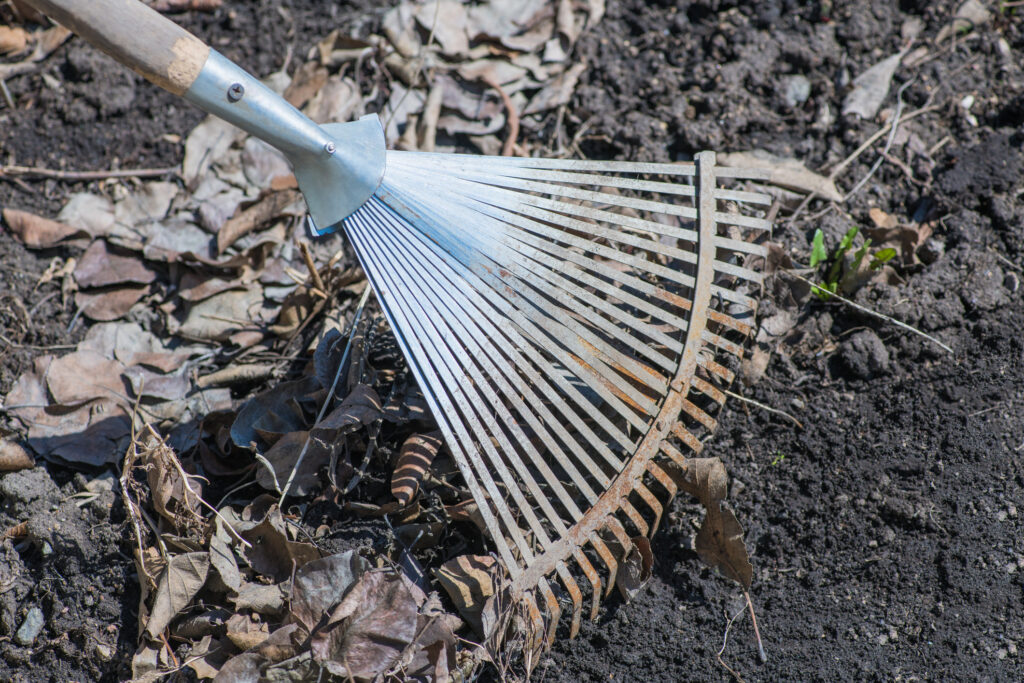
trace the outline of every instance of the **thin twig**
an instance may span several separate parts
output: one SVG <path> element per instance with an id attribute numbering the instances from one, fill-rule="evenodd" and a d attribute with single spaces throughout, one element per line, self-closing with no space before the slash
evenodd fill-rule
<path id="1" fill-rule="evenodd" d="M 0 177 L 39 177 L 70 181 L 78 181 L 101 180 L 112 178 L 145 177 L 158 177 L 177 172 L 177 167 L 133 169 L 115 169 L 95 171 L 68 171 L 16 165 L 1 165 L 0 170 Z"/>
<path id="2" fill-rule="evenodd" d="M 765 652 L 755 613 L 750 596 L 749 591 L 743 589 L 743 592 L 750 614 L 758 647 L 759 656 L 762 663 L 767 663 L 768 659 Z"/>
<path id="3" fill-rule="evenodd" d="M 900 321 L 856 303 L 836 293 L 827 290 L 793 271 L 786 271 L 791 275 L 811 286 L 816 292 L 822 292 L 830 297 L 834 297 L 850 306 L 909 331 L 921 336 L 937 345 L 951 354 L 953 354 L 954 350 L 934 337 L 920 330 Z"/>
<path id="4" fill-rule="evenodd" d="M 743 402 L 748 403 L 769 412 L 783 416 L 792 421 L 800 429 L 804 428 L 802 423 L 794 417 L 785 411 L 768 406 L 755 400 L 738 394 L 729 390 L 724 390 L 727 395 Z"/>
<path id="5" fill-rule="evenodd" d="M 314 424 L 318 423 L 323 419 L 334 396 L 341 374 L 342 369 L 348 359 L 352 346 L 352 342 L 364 309 L 372 289 L 368 282 L 356 309 L 351 328 L 347 345 L 338 366 L 334 379 Z M 282 490 L 279 502 L 279 507 L 283 507 L 284 502 L 290 491 L 294 480 L 311 443 L 311 430 L 296 461 Z"/>
<path id="6" fill-rule="evenodd" d="M 207 508 L 219 519 L 223 522 L 226 528 L 235 538 L 238 541 L 247 548 L 252 548 L 252 544 L 240 536 L 234 529 L 227 519 L 223 517 L 219 511 L 204 500 L 199 493 L 194 490 L 189 481 L 191 477 L 184 470 L 176 457 L 170 457 L 169 460 L 182 478 L 182 482 L 185 489 L 195 497 L 201 504 Z M 151 425 L 147 423 L 146 428 L 155 439 L 162 445 L 168 448 L 162 437 L 158 435 Z"/>
<path id="7" fill-rule="evenodd" d="M 743 613 L 743 607 L 727 621 L 727 625 L 723 637 L 723 642 L 722 646 L 716 654 L 716 657 L 720 665 L 724 667 L 739 683 L 743 683 L 743 679 L 736 671 L 726 664 L 722 658 L 723 653 L 726 648 L 730 631 L 733 624 Z"/>

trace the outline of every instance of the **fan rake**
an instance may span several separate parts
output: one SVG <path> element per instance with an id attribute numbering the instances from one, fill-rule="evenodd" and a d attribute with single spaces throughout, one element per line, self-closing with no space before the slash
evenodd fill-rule
<path id="1" fill-rule="evenodd" d="M 562 609 L 549 578 L 556 575 L 572 609 L 571 637 L 578 632 L 584 597 L 577 578 L 590 585 L 592 619 L 601 599 L 615 584 L 622 553 L 633 546 L 632 535 L 652 535 L 678 485 L 660 459 L 675 462 L 674 472 L 687 471 L 686 453 L 700 454 L 699 429 L 711 430 L 733 374 L 720 354 L 739 359 L 755 301 L 747 292 L 762 279 L 748 264 L 765 254 L 763 247 L 747 239 L 769 230 L 769 222 L 755 213 L 771 202 L 768 195 L 719 187 L 719 180 L 764 179 L 761 171 L 716 167 L 714 153 L 703 152 L 690 164 L 603 162 L 388 152 L 383 181 L 372 197 L 343 225 L 445 437 L 511 581 L 511 597 L 524 603 L 533 632 L 551 644 Z M 594 562 L 605 565 L 604 582 Z"/>

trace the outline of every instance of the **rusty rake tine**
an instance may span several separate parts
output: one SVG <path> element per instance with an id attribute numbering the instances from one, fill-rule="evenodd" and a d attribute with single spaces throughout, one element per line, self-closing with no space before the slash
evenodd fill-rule
<path id="1" fill-rule="evenodd" d="M 513 417 L 487 382 L 494 381 L 501 393 L 532 426 L 556 455 L 560 450 L 545 429 L 542 421 L 538 420 L 517 395 L 517 390 L 532 394 L 526 383 L 518 382 L 518 390 L 507 384 L 506 376 L 518 376 L 507 367 L 501 372 L 495 364 L 489 351 L 479 343 L 478 333 L 487 338 L 487 331 L 480 328 L 481 312 L 460 296 L 453 294 L 456 284 L 449 273 L 441 273 L 438 269 L 431 272 L 433 284 L 426 281 L 426 269 L 410 267 L 406 271 L 411 280 L 423 286 L 420 290 L 433 293 L 435 304 L 441 303 L 449 315 L 440 316 L 454 327 L 460 340 L 467 345 L 474 358 L 482 367 L 487 379 L 471 364 L 465 365 L 470 369 L 475 386 L 484 391 L 487 399 L 546 480 L 574 521 L 584 516 L 554 474 L 536 451 Z M 406 235 L 396 232 L 395 238 L 409 241 L 396 246 L 396 255 L 401 250 L 404 262 L 423 263 L 429 256 L 429 251 L 411 252 L 419 246 Z M 565 459 L 559 458 L 560 462 L 590 502 L 596 501 L 597 496 L 578 472 Z M 532 480 L 509 443 L 503 445 L 520 477 L 529 484 Z M 554 509 L 545 507 L 545 512 L 551 516 L 562 536 L 566 531 Z M 534 487 L 531 492 L 541 506 L 545 506 L 547 497 Z M 600 483 L 605 484 L 610 480 L 598 470 Z M 501 336 L 496 327 L 490 327 L 495 336 Z M 564 439 L 567 444 L 573 440 L 566 434 Z M 541 406 L 539 397 L 533 395 L 534 400 Z M 475 329 L 467 329 L 464 320 Z"/>
<path id="2" fill-rule="evenodd" d="M 649 531 L 646 535 L 652 538 L 658 527 L 664 510 L 663 506 L 654 495 L 642 482 L 638 481 L 633 489 L 651 510 L 655 519 L 651 522 Z"/>
<path id="3" fill-rule="evenodd" d="M 538 581 L 538 588 L 546 603 L 548 610 L 548 626 L 545 639 L 545 650 L 549 649 L 554 643 L 557 631 L 558 622 L 561 615 L 561 608 L 556 597 L 545 578 L 541 577 Z"/>
<path id="4" fill-rule="evenodd" d="M 713 309 L 709 309 L 708 314 L 708 319 L 717 324 L 735 331 L 746 337 L 752 332 L 751 326 L 725 313 Z M 702 338 L 707 339 L 709 338 L 702 335 Z M 712 333 L 705 331 L 708 335 Z"/>
<path id="5" fill-rule="evenodd" d="M 748 216 L 741 214 L 715 211 L 713 215 L 714 222 L 719 225 L 729 225 L 763 231 L 769 231 L 772 225 L 765 219 Z"/>
<path id="6" fill-rule="evenodd" d="M 717 376 L 726 384 L 731 384 L 736 375 L 729 369 L 713 360 L 708 354 L 701 354 L 698 360 L 698 364 L 709 372 Z"/>
<path id="7" fill-rule="evenodd" d="M 724 350 L 737 357 L 742 357 L 743 351 L 741 346 L 719 335 L 705 329 L 702 333 L 702 339 L 712 345 Z"/>
<path id="8" fill-rule="evenodd" d="M 703 444 L 688 430 L 680 423 L 675 423 L 672 428 L 672 433 L 683 443 L 693 451 L 695 455 L 699 455 L 703 449 Z M 681 464 L 685 462 L 686 458 L 667 442 L 662 443 L 662 449 L 675 460 L 677 454 L 681 460 L 676 460 Z"/>
<path id="9" fill-rule="evenodd" d="M 763 275 L 752 270 L 737 265 L 724 262 L 716 259 L 713 263 L 714 268 L 717 273 L 734 276 L 759 285 L 763 280 Z"/>
<path id="10" fill-rule="evenodd" d="M 501 283 L 488 278 L 476 268 L 471 269 L 459 262 L 454 255 L 446 250 L 454 245 L 446 244 L 444 249 L 438 248 L 434 251 L 460 272 L 471 273 L 485 285 L 478 290 L 508 319 L 522 328 L 528 337 L 534 340 L 537 346 L 553 356 L 566 367 L 578 367 L 583 371 L 575 375 L 583 381 L 614 410 L 641 431 L 647 427 L 634 411 L 626 408 L 617 397 L 607 391 L 604 376 L 578 361 L 578 356 L 567 353 L 560 344 L 554 344 L 540 326 L 534 323 L 531 317 L 524 314 L 520 308 L 512 304 L 495 285 L 503 287 Z M 386 193 L 385 203 L 400 215 L 422 218 L 431 214 L 431 203 L 413 202 L 409 204 L 394 194 Z M 598 410 L 589 415 L 610 435 L 616 438 L 625 448 L 631 448 L 634 443 L 613 426 Z M 589 403 L 576 391 L 569 386 L 568 390 L 575 400 L 583 400 L 584 404 Z M 576 347 L 577 355 L 590 356 L 589 352 L 578 345 L 574 345 L 569 341 L 570 345 Z M 432 248 L 437 244 L 435 239 L 431 244 Z M 567 385 L 560 382 L 564 391 Z"/>
<path id="11" fill-rule="evenodd" d="M 582 612 L 582 592 L 563 561 L 556 564 L 556 571 L 566 590 L 569 596 L 573 606 L 571 627 L 570 628 L 570 639 L 575 637 L 579 631 Z"/>
<path id="12" fill-rule="evenodd" d="M 667 492 L 670 500 L 675 497 L 678 492 L 678 488 L 672 479 L 657 462 L 652 459 L 647 462 L 647 469 L 655 479 Z"/>
<path id="13" fill-rule="evenodd" d="M 720 405 L 724 403 L 726 394 L 710 383 L 700 377 L 694 376 L 692 379 L 692 386 L 698 391 Z M 713 431 L 716 427 L 710 427 Z"/>
<path id="14" fill-rule="evenodd" d="M 580 545 L 578 545 L 572 549 L 572 555 L 578 565 L 590 584 L 592 589 L 592 598 L 590 614 L 590 619 L 593 620 L 597 618 L 600 605 L 600 600 L 602 593 L 602 583 L 598 572 L 583 552 Z"/>
<path id="15" fill-rule="evenodd" d="M 717 421 L 686 398 L 681 403 L 683 412 L 690 416 L 710 431 L 714 431 L 717 426 Z"/>
<path id="16" fill-rule="evenodd" d="M 606 524 L 606 528 L 618 541 L 623 547 L 624 552 L 628 552 L 632 545 L 632 540 L 629 534 L 623 525 L 614 515 L 610 515 L 607 519 Z M 636 509 L 632 505 L 627 498 L 623 498 L 618 501 L 619 509 L 631 520 L 640 532 L 640 534 L 646 536 L 648 529 L 647 523 Z"/>
<path id="17" fill-rule="evenodd" d="M 747 204 L 771 205 L 773 198 L 765 193 L 737 190 L 721 188 L 715 188 L 714 195 L 716 199 L 722 201 L 732 201 Z"/>
<path id="18" fill-rule="evenodd" d="M 524 557 L 532 557 L 532 553 L 510 513 L 485 466 L 477 453 L 472 440 L 459 420 L 448 422 L 449 433 L 454 430 L 458 440 L 446 433 L 446 438 L 452 445 L 459 443 L 467 468 L 460 467 L 464 477 L 475 484 L 476 476 L 471 474 L 468 463 L 480 474 L 480 479 L 508 532 Z M 363 232 L 368 211 L 362 210 L 374 204 L 373 199 L 347 220 L 346 229 L 356 247 L 363 246 L 356 251 L 368 276 L 373 273 L 379 284 L 385 284 L 391 300 L 395 300 L 397 292 L 392 290 L 392 282 L 386 265 L 382 266 L 376 259 L 383 253 L 381 246 Z M 400 307 L 389 306 L 384 310 L 394 328 L 404 330 L 414 330 L 418 328 Z M 428 401 L 433 397 L 438 406 L 437 414 L 448 416 L 455 414 L 455 406 L 448 397 L 439 395 L 432 391 L 425 391 Z M 441 385 L 433 368 L 429 366 L 418 365 L 424 376 L 421 386 L 434 387 Z M 401 335 L 400 344 L 404 339 L 410 346 L 414 356 L 420 358 L 431 358 L 426 352 L 416 353 L 415 349 L 424 350 L 417 335 Z M 481 490 L 470 483 L 471 492 L 485 518 L 490 514 L 488 506 L 480 504 L 485 499 Z M 496 543 L 504 537 L 495 518 L 491 515 L 492 522 L 488 525 Z M 506 545 L 504 559 L 510 570 L 518 567 Z M 384 228 L 391 229 L 402 226 L 392 224 Z"/>
<path id="19" fill-rule="evenodd" d="M 609 572 L 609 577 L 606 584 L 604 596 L 607 597 L 610 593 L 615 584 L 618 570 L 618 562 L 605 543 L 600 539 L 596 533 L 592 533 L 588 539 L 598 556 L 605 564 Z"/>

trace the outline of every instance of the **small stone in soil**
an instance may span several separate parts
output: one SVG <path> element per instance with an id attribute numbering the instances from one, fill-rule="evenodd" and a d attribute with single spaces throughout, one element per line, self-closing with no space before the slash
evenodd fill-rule
<path id="1" fill-rule="evenodd" d="M 27 647 L 32 645 L 44 626 L 44 616 L 42 610 L 37 607 L 32 607 L 28 612 L 24 620 L 15 635 L 14 640 L 20 645 Z"/>

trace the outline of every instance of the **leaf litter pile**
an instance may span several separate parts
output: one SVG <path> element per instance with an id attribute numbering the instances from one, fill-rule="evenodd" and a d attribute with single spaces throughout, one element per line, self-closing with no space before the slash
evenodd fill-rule
<path id="1" fill-rule="evenodd" d="M 504 670 L 525 645 L 525 628 L 502 588 L 505 578 L 499 562 L 488 553 L 480 515 L 368 290 L 368 283 L 339 236 L 308 243 L 303 226 L 304 206 L 288 164 L 274 149 L 211 116 L 188 135 L 179 182 L 103 180 L 96 191 L 74 194 L 54 219 L 5 207 L 3 226 L 28 249 L 62 248 L 37 284 L 77 312 L 73 322 L 88 329 L 73 350 L 40 354 L 3 399 L 2 408 L 23 427 L 23 443 L 4 436 L 0 460 L 7 471 L 32 466 L 30 451 L 54 463 L 87 471 L 116 468 L 140 585 L 139 646 L 131 665 L 136 680 L 153 680 L 187 666 L 199 677 L 225 681 L 304 680 L 330 674 L 346 680 L 464 680 L 488 660 Z M 381 32 L 362 41 L 333 30 L 296 68 L 268 75 L 266 82 L 317 122 L 347 121 L 379 109 L 390 146 L 424 151 L 462 149 L 491 154 L 572 154 L 579 149 L 562 135 L 562 116 L 585 64 L 572 59 L 575 39 L 602 18 L 603 2 L 532 1 L 402 3 L 383 17 Z M 717 459 L 695 459 L 691 471 L 673 473 L 676 485 L 699 499 L 709 513 L 694 542 L 700 557 L 749 590 L 751 571 L 738 522 L 725 506 L 726 474 Z M 29 69 L 69 36 L 61 27 L 1 32 L 6 52 L 26 57 L 3 67 L 8 78 Z M 651 548 L 642 536 L 623 557 L 616 585 L 627 599 L 651 576 Z M 804 192 L 819 191 L 825 180 L 801 168 L 774 180 Z M 521 131 L 554 125 L 553 147 L 539 150 L 516 143 Z M 9 344 L 21 344 L 32 329 L 31 314 L 22 306 L 22 318 L 8 328 Z M 211 3 L 166 3 L 162 10 L 217 8 Z M 4 537 L 33 539 L 31 530 L 14 528 Z"/>

